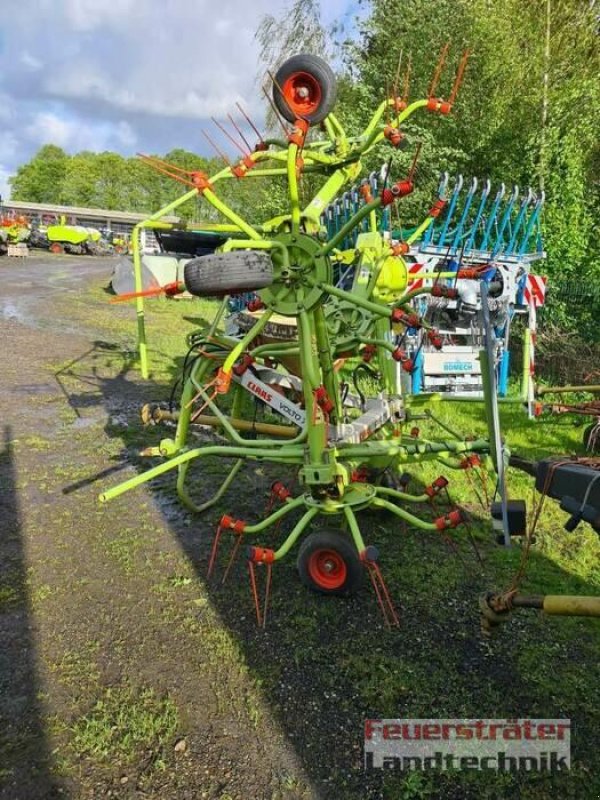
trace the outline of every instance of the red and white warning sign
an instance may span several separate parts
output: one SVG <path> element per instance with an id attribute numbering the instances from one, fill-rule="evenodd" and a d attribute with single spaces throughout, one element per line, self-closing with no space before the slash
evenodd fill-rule
<path id="1" fill-rule="evenodd" d="M 547 277 L 529 274 L 527 278 L 523 296 L 526 304 L 529 305 L 532 301 L 536 308 L 544 305 L 545 300 Z"/>
<path id="2" fill-rule="evenodd" d="M 421 263 L 415 263 L 408 266 L 408 281 L 410 285 L 410 291 L 417 290 L 423 288 L 425 280 L 417 278 L 420 273 L 426 273 L 427 271 L 426 265 Z"/>

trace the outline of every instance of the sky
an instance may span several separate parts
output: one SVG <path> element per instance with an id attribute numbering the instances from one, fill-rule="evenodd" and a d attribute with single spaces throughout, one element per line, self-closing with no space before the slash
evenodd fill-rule
<path id="1" fill-rule="evenodd" d="M 128 0 L 21 0 L 8 4 L 0 19 L 0 195 L 9 198 L 8 178 L 44 144 L 54 143 L 69 152 L 113 150 L 129 156 L 139 151 L 163 153 L 178 146 L 206 155 L 210 149 L 200 131 L 205 128 L 215 140 L 209 117 L 223 118 L 240 101 L 257 122 L 262 118 L 265 103 L 256 80 L 258 46 L 253 36 L 262 14 L 282 15 L 289 4 L 288 0 Z M 341 18 L 350 21 L 356 11 L 356 0 L 321 0 L 322 22 L 327 26 Z"/>

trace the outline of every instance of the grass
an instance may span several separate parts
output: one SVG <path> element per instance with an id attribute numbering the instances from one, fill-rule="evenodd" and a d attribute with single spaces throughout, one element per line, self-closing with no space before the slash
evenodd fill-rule
<path id="1" fill-rule="evenodd" d="M 0 613 L 4 613 L 21 602 L 22 598 L 22 593 L 16 588 L 8 583 L 2 582 L 4 583 L 0 583 Z"/>
<path id="2" fill-rule="evenodd" d="M 70 746 L 77 755 L 89 758 L 94 761 L 125 765 L 130 764 L 139 758 L 149 758 L 154 767 L 162 769 L 166 766 L 168 748 L 173 744 L 178 724 L 178 714 L 176 706 L 169 697 L 160 697 L 150 688 L 135 689 L 125 686 L 108 688 L 95 703 L 89 713 L 77 720 L 71 730 Z"/>

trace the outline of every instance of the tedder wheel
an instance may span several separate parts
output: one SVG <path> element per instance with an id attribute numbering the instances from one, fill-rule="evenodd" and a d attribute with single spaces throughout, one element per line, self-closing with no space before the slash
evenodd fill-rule
<path id="1" fill-rule="evenodd" d="M 50 244 L 49 248 L 50 252 L 51 252 L 55 254 L 62 254 L 64 253 L 64 249 L 63 245 L 57 242 L 54 242 Z"/>
<path id="2" fill-rule="evenodd" d="M 583 443 L 586 450 L 591 453 L 600 452 L 600 419 L 586 427 L 583 434 Z"/>
<path id="3" fill-rule="evenodd" d="M 186 289 L 192 294 L 198 296 L 221 296 L 256 291 L 270 285 L 273 280 L 273 264 L 268 253 L 244 250 L 234 252 L 209 254 L 192 259 L 184 267 L 184 278 Z"/>
<path id="4" fill-rule="evenodd" d="M 350 595 L 356 593 L 362 585 L 364 574 L 364 569 L 354 545 L 344 532 L 336 529 L 324 529 L 311 534 L 303 541 L 298 555 L 297 564 L 300 577 L 303 583 L 312 590 L 327 595 Z"/>
<path id="5" fill-rule="evenodd" d="M 334 73 L 326 62 L 319 57 L 309 54 L 298 54 L 285 61 L 279 68 L 276 74 L 273 87 L 273 98 L 278 110 L 286 120 L 293 122 L 298 118 L 304 119 L 312 125 L 322 122 L 334 107 L 336 98 L 336 81 Z"/>

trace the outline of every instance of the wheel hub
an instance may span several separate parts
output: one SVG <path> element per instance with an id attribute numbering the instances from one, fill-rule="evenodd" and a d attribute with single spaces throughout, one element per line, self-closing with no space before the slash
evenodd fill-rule
<path id="1" fill-rule="evenodd" d="M 296 316 L 302 311 L 309 311 L 325 301 L 325 293 L 320 289 L 312 285 L 311 281 L 329 282 L 331 278 L 331 265 L 328 257 L 317 255 L 322 245 L 318 240 L 306 234 L 281 233 L 272 238 L 284 245 L 287 251 L 289 264 L 285 264 L 281 248 L 274 248 L 271 252 L 274 269 L 274 280 L 268 287 L 260 291 L 260 297 L 267 307 L 284 316 Z"/>

